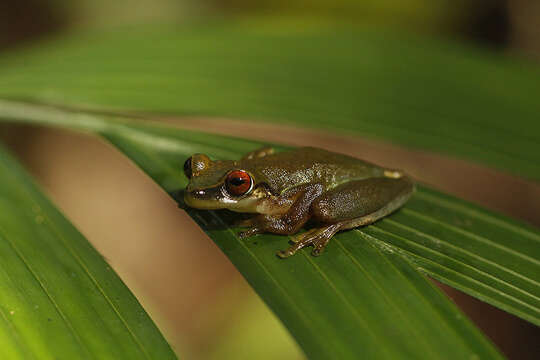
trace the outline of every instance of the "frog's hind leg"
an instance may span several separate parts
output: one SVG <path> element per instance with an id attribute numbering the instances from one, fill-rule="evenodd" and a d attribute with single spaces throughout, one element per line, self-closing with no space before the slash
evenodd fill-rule
<path id="1" fill-rule="evenodd" d="M 314 245 L 312 255 L 319 256 L 332 237 L 339 231 L 364 226 L 370 224 L 400 208 L 408 199 L 414 190 L 414 186 L 411 180 L 405 177 L 397 178 L 383 177 L 385 178 L 375 178 L 350 182 L 337 187 L 314 201 L 311 207 L 312 218 L 328 225 L 310 230 L 297 236 L 294 240 L 295 244 L 285 251 L 278 252 L 278 256 L 283 257 L 291 256 L 300 249 L 309 245 Z"/>

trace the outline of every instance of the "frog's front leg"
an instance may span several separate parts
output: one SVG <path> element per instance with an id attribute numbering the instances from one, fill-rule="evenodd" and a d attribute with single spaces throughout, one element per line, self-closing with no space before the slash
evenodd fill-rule
<path id="1" fill-rule="evenodd" d="M 334 234 L 341 230 L 349 229 L 370 224 L 398 209 L 408 200 L 414 190 L 414 185 L 408 177 L 397 178 L 381 177 L 349 182 L 339 186 L 321 196 L 313 202 L 310 209 L 312 218 L 325 225 L 319 228 L 312 229 L 296 237 L 295 244 L 286 250 L 278 252 L 278 256 L 283 258 L 293 255 L 300 249 L 309 245 L 314 245 L 312 255 L 317 256 L 322 252 Z"/>
<path id="2" fill-rule="evenodd" d="M 291 190 L 289 196 L 293 198 L 293 202 L 289 209 L 284 214 L 272 215 L 262 214 L 254 218 L 244 222 L 243 225 L 253 225 L 249 230 L 239 233 L 239 237 L 243 238 L 260 233 L 269 232 L 279 234 L 292 234 L 297 232 L 308 220 L 310 216 L 310 208 L 313 201 L 323 193 L 323 186 L 318 183 L 301 185 Z"/>

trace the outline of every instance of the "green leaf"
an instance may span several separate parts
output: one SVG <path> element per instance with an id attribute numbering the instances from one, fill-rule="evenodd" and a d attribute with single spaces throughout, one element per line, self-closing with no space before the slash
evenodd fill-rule
<path id="1" fill-rule="evenodd" d="M 496 358 L 501 357 L 451 302 L 422 275 L 427 274 L 539 325 L 540 287 L 537 281 L 540 268 L 540 235 L 537 231 L 420 185 L 419 190 L 402 210 L 368 227 L 340 233 L 332 240 L 323 256 L 313 259 L 306 250 L 286 260 L 277 259 L 274 252 L 287 246 L 287 237 L 267 234 L 243 240 L 238 238 L 226 212 L 188 210 L 194 218 L 231 260 L 257 292 L 283 322 L 310 358 L 357 358 L 359 354 L 375 358 Z M 72 112 L 44 106 L 0 101 L 0 118 L 16 121 L 67 127 L 101 135 L 132 159 L 166 191 L 173 196 L 187 184 L 182 171 L 182 162 L 193 153 L 202 152 L 216 158 L 235 158 L 261 145 L 251 141 L 187 131 L 145 122 L 94 114 Z"/>
<path id="2" fill-rule="evenodd" d="M 175 355 L 139 303 L 105 261 L 74 227 L 51 205 L 16 162 L 0 147 L 0 358 L 5 359 L 176 359 Z"/>
<path id="3" fill-rule="evenodd" d="M 282 24 L 259 27 L 250 22 L 250 26 L 206 24 L 198 27 L 188 26 L 137 27 L 111 33 L 81 34 L 43 44 L 32 49 L 5 54 L 0 62 L 0 96 L 23 97 L 52 103 L 90 106 L 94 108 L 227 116 L 291 123 L 349 133 L 353 132 L 386 139 L 409 146 L 442 152 L 476 161 L 540 180 L 540 123 L 537 118 L 540 111 L 540 72 L 537 67 L 497 56 L 490 52 L 410 35 L 394 34 L 379 29 L 375 31 L 311 27 L 300 29 Z"/>

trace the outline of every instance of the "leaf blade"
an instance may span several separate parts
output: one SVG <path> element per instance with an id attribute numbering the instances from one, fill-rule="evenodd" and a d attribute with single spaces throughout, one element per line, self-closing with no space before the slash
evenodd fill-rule
<path id="1" fill-rule="evenodd" d="M 215 115 L 302 125 L 387 139 L 408 146 L 446 153 L 478 162 L 540 180 L 540 166 L 536 156 L 540 145 L 538 114 L 540 106 L 534 94 L 540 93 L 537 67 L 468 47 L 413 36 L 398 35 L 387 32 L 343 28 L 335 29 L 310 29 L 308 33 L 264 30 L 228 24 L 205 25 L 197 27 L 144 27 L 108 33 L 79 34 L 29 51 L 6 55 L 0 66 L 0 94 L 66 104 L 89 104 L 94 108 L 135 110 L 148 112 Z M 500 134 L 505 134 L 505 144 L 501 147 Z"/>
<path id="2" fill-rule="evenodd" d="M 369 232 L 370 227 L 338 234 L 331 243 L 324 256 L 313 259 L 305 251 L 285 261 L 277 258 L 274 253 L 285 246 L 284 236 L 264 235 L 242 242 L 219 212 L 188 210 L 194 218 L 226 254 L 275 313 L 279 316 L 310 358 L 355 358 L 360 354 L 376 358 L 412 357 L 419 358 L 431 358 L 450 353 L 459 358 L 474 356 L 496 358 L 500 356 L 489 343 L 453 305 L 419 273 L 411 255 L 403 256 L 404 250 Z M 255 142 L 192 132 L 157 125 L 91 115 L 110 124 L 95 131 L 116 146 L 141 167 L 172 196 L 187 184 L 181 165 L 188 156 L 203 149 L 213 157 L 224 158 L 234 154 L 238 155 L 261 145 Z M 416 343 L 409 340 L 411 333 L 416 337 Z M 443 337 L 436 335 L 445 332 Z"/>
<path id="3" fill-rule="evenodd" d="M 0 274 L 2 289 L 0 296 L 0 309 L 4 322 L 2 339 L 10 344 L 0 350 L 5 358 L 25 358 L 48 359 L 59 358 L 147 359 L 155 356 L 171 359 L 175 357 L 167 343 L 134 297 L 101 257 L 44 197 L 14 160 L 9 157 L 4 150 L 0 149 L 0 240 L 2 263 Z"/>

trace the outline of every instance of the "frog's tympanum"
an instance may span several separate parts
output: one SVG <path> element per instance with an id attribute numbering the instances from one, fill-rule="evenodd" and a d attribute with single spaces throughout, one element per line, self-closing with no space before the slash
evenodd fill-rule
<path id="1" fill-rule="evenodd" d="M 184 171 L 189 180 L 185 195 L 186 205 L 199 209 L 228 209 L 236 212 L 260 214 L 240 224 L 250 228 L 239 234 L 242 238 L 265 232 L 280 234 L 293 234 L 299 231 L 309 219 L 316 227 L 294 237 L 294 244 L 286 250 L 278 252 L 279 257 L 288 257 L 307 245 L 313 245 L 312 255 L 319 255 L 336 232 L 369 224 L 391 213 L 403 205 L 414 191 L 414 184 L 403 172 L 385 168 L 348 156 L 316 148 L 307 147 L 274 154 L 273 148 L 263 148 L 247 154 L 240 160 L 212 161 L 207 155 L 195 154 L 184 163 Z"/>

